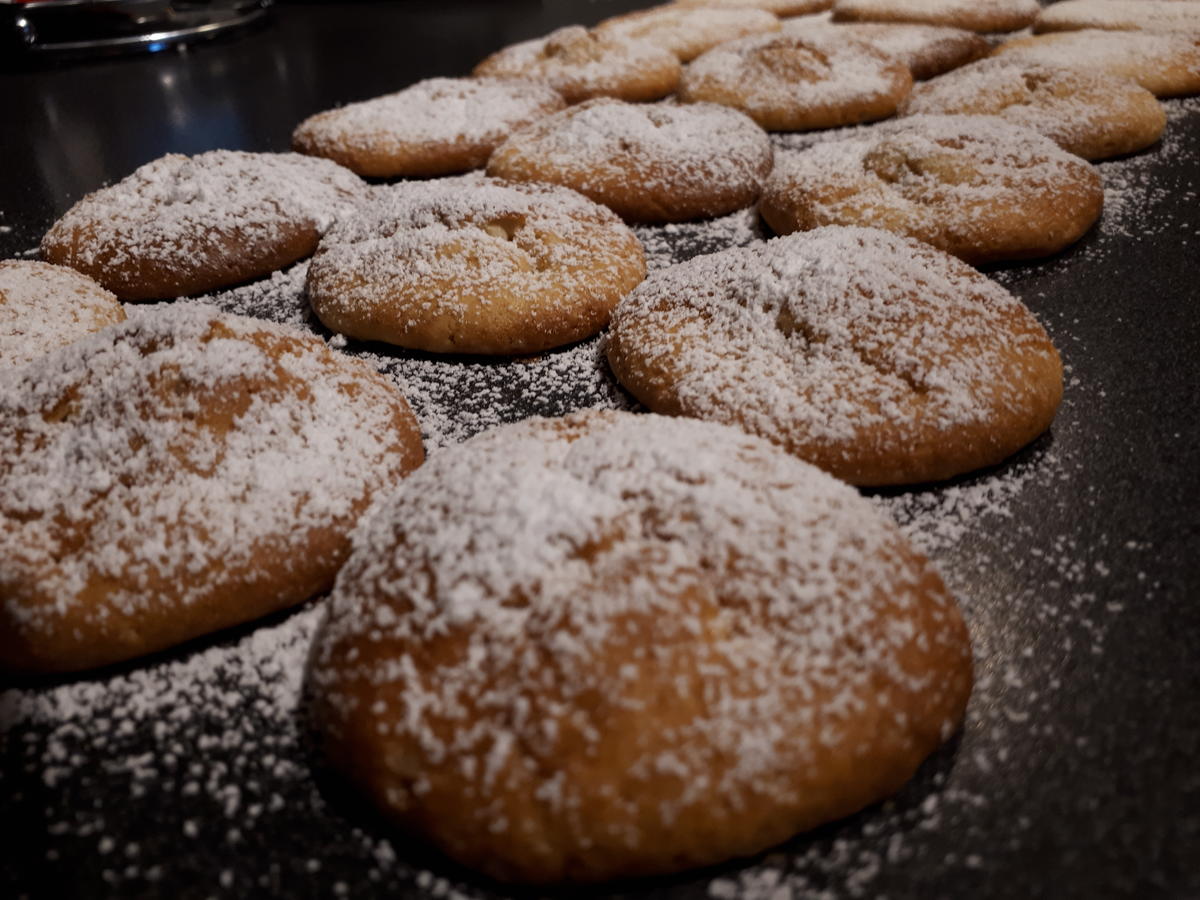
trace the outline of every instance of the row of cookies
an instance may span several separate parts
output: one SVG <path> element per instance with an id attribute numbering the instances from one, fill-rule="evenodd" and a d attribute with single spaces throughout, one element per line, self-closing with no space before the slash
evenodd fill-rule
<path id="1" fill-rule="evenodd" d="M 969 648 L 954 604 L 928 568 L 844 490 L 768 446 L 729 430 L 641 417 L 522 425 L 439 456 L 365 527 L 336 589 L 311 672 L 335 758 L 394 815 L 425 832 L 452 855 L 501 877 L 538 880 L 638 874 L 703 863 L 756 850 L 893 791 L 960 719 L 969 684 Z M 712 407 L 696 385 L 720 397 L 781 368 L 774 358 L 734 372 L 728 385 L 712 377 L 737 349 L 762 343 L 786 361 L 804 353 L 822 373 L 850 377 L 804 385 L 777 408 L 807 411 L 829 460 L 845 465 L 846 425 L 860 419 L 885 459 L 917 446 L 917 479 L 945 473 L 946 427 L 968 430 L 966 444 L 987 447 L 1014 420 L 1032 437 L 1054 413 L 1058 357 L 1024 307 L 961 263 L 883 232 L 831 229 L 774 241 L 759 250 L 720 254 L 644 282 L 615 321 L 608 355 L 648 397 L 665 390 L 655 368 L 676 364 L 664 402 Z M 395 234 L 434 288 L 426 307 L 461 282 L 461 260 L 479 257 L 480 290 L 518 271 L 549 271 L 566 253 L 575 279 L 593 265 L 627 292 L 635 278 L 582 253 L 581 245 L 632 252 L 614 215 L 559 248 L 563 220 L 545 221 L 546 205 L 522 206 L 530 196 L 553 195 L 552 207 L 585 208 L 562 188 L 508 187 L 473 180 L 390 191 L 365 220 L 346 219 L 312 267 L 325 270 Z M 225 387 L 234 358 L 255 376 L 307 353 L 241 346 L 245 324 L 156 310 L 154 327 L 142 320 L 110 337 L 64 352 L 136 363 L 159 394 L 177 401 L 184 432 L 205 439 L 190 449 L 142 424 L 111 446 L 136 448 L 132 471 L 106 465 L 67 480 L 112 489 L 101 473 L 114 471 L 125 488 L 175 459 L 201 475 L 213 472 L 213 433 L 240 435 L 229 423 L 304 419 L 300 410 L 253 407 L 270 387 Z M 89 420 L 88 384 L 51 382 L 24 411 L 22 446 L 74 445 L 86 460 L 102 457 L 49 426 Z M 83 602 L 92 610 L 116 596 L 139 612 L 127 620 L 106 610 L 72 626 L 80 633 L 110 620 L 117 635 L 153 631 L 122 587 L 119 552 Z M 289 452 L 249 464 L 261 483 L 292 481 L 291 510 L 310 479 L 286 464 Z M 15 519 L 45 520 L 48 477 L 23 458 L 19 478 L 33 485 Z M 779 392 L 766 382 L 728 405 L 745 424 L 768 419 Z M 404 434 L 398 423 L 327 422 L 300 440 L 345 454 L 325 431 L 343 427 Z M 116 402 L 153 391 L 107 377 L 103 400 L 121 410 L 121 422 L 139 422 L 138 411 Z M 190 330 L 198 344 L 219 346 L 219 358 L 179 361 L 174 333 Z M 315 551 L 292 543 L 277 552 L 250 541 L 248 552 L 261 564 Z M 304 400 L 343 403 L 361 391 L 354 377 Z M 245 495 L 251 515 L 263 515 L 244 479 L 214 504 L 226 511 Z M 860 458 L 838 474 L 878 484 L 874 461 Z M 239 216 L 238 240 L 255 249 L 268 231 Z M 160 531 L 160 559 L 170 560 L 189 539 Z M 213 196 L 185 181 L 172 184 L 172 198 Z M 403 228 L 415 226 L 439 239 L 416 248 Z M 92 527 L 55 508 L 49 519 L 70 521 L 77 537 Z M 247 408 L 225 409 L 215 400 L 231 394 L 252 400 Z M 255 538 L 243 523 L 224 520 L 220 533 Z M 932 280 L 939 291 L 924 307 L 913 299 Z M 810 704 L 814 683 L 838 702 Z M 897 429 L 870 429 L 901 409 Z M 135 584 L 154 589 L 154 575 L 135 570 Z M 328 295 L 362 289 L 335 279 Z M 137 456 L 144 442 L 172 457 Z M 497 306 L 511 313 L 526 286 Z M 881 335 L 898 329 L 908 342 L 883 343 Z M 816 619 L 820 641 L 795 623 Z M 214 422 L 188 425 L 211 405 Z M 36 392 L 36 377 L 22 375 L 22 391 Z M 444 277 L 437 272 L 447 255 L 458 260 Z M 102 508 L 104 527 L 125 515 Z M 64 551 L 41 533 L 52 560 Z M 919 420 L 934 436 L 903 430 Z M 383 271 L 384 284 L 414 274 Z M 344 496 L 318 506 L 352 508 Z M 797 522 L 800 508 L 827 511 Z M 814 600 L 800 585 L 824 585 Z M 55 356 L 50 372 L 74 366 Z M 386 269 L 388 253 L 364 269 Z M 194 558 L 189 572 L 212 577 Z M 656 729 L 645 728 L 648 698 Z"/>

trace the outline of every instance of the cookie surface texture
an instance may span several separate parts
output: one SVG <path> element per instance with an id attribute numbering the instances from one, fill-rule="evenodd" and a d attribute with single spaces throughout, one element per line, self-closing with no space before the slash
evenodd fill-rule
<path id="1" fill-rule="evenodd" d="M 51 351 L 125 319 L 124 309 L 114 295 L 104 289 L 91 279 L 72 269 L 37 261 L 0 260 L 0 370 L 21 366 Z"/>
<path id="2" fill-rule="evenodd" d="M 535 124 L 513 136 L 494 153 L 488 165 L 488 174 L 509 180 L 550 182 L 567 186 L 614 210 L 629 222 L 671 222 L 723 215 L 753 205 L 772 166 L 773 154 L 768 135 L 743 113 L 716 104 L 631 104 L 609 99 L 597 99 L 577 105 Z"/>
<path id="3" fill-rule="evenodd" d="M 433 78 L 421 81 L 399 92 L 352 104 L 312 116 L 297 127 L 293 135 L 293 147 L 300 152 L 329 158 L 360 175 L 380 177 L 450 175 L 484 166 L 493 149 L 515 131 L 566 105 L 561 96 L 547 85 L 516 79 Z"/>
<path id="4" fill-rule="evenodd" d="M 546 83 L 557 90 L 570 104 L 602 95 L 632 101 L 658 100 L 676 89 L 680 74 L 680 62 L 674 53 L 648 42 L 617 39 L 575 25 L 556 30 L 545 37 L 513 44 L 494 53 L 475 67 L 473 75 L 482 76 L 525 78 Z"/>
<path id="5" fill-rule="evenodd" d="M 877 126 L 863 135 L 821 144 L 795 154 L 779 153 L 759 206 L 762 216 L 778 235 L 829 225 L 859 225 L 876 227 L 917 238 L 974 264 L 1013 259 L 1035 258 L 1056 253 L 1081 238 L 1098 218 L 1104 202 L 1100 177 L 1093 167 L 1036 132 L 987 116 L 915 116 Z"/>
<path id="6" fill-rule="evenodd" d="M 1166 125 L 1166 112 L 1153 94 L 1131 80 L 1094 71 L 1069 69 L 1001 57 L 978 61 L 916 87 L 902 109 L 902 115 L 931 114 L 996 115 L 1013 124 L 1030 128 L 1054 140 L 1062 149 L 1091 160 L 1131 153 L 1149 146 L 1159 139 Z"/>
<path id="7" fill-rule="evenodd" d="M 1132 79 L 1159 97 L 1183 96 L 1200 93 L 1200 36 L 1134 31 L 1113 31 L 1086 29 L 1035 35 L 1006 41 L 993 51 L 993 55 L 1085 70 L 1098 71 Z"/>
<path id="8" fill-rule="evenodd" d="M 1030 312 L 1005 290 L 956 259 L 920 243 L 873 229 L 826 228 L 703 257 L 654 274 L 617 309 L 608 338 L 607 357 L 620 382 L 653 411 L 737 425 L 853 484 L 875 486 L 936 481 L 999 462 L 1047 430 L 1063 392 L 1059 354 Z"/>
<path id="9" fill-rule="evenodd" d="M 799 35 L 811 34 L 820 29 L 830 29 L 869 44 L 884 53 L 899 59 L 909 67 L 914 79 L 927 79 L 988 55 L 992 47 L 985 37 L 964 29 L 926 25 L 875 23 L 834 23 L 804 18 L 786 20 L 783 24 L 784 32 Z"/>
<path id="10" fill-rule="evenodd" d="M 912 86 L 912 77 L 906 65 L 859 41 L 823 31 L 812 36 L 766 35 L 727 42 L 700 56 L 688 66 L 680 83 L 679 98 L 685 102 L 710 102 L 733 107 L 745 113 L 770 132 L 835 127 L 884 118 L 893 114 Z"/>
<path id="11" fill-rule="evenodd" d="M 494 431 L 435 456 L 359 534 L 313 647 L 308 685 L 331 758 L 401 827 L 425 836 L 451 857 L 499 879 L 533 882 L 588 881 L 672 871 L 757 852 L 812 826 L 853 812 L 895 791 L 959 722 L 970 688 L 970 647 L 959 611 L 931 566 L 853 490 L 765 443 L 723 426 L 647 415 L 595 415 L 530 421 Z"/>
<path id="12" fill-rule="evenodd" d="M 914 23 L 954 27 L 982 33 L 1015 31 L 1033 24 L 1040 10 L 1037 0 L 834 0 L 833 17 L 835 21 Z"/>
<path id="13" fill-rule="evenodd" d="M 1200 9 L 1191 2 L 1176 0 L 1064 0 L 1042 10 L 1034 27 L 1034 32 L 1047 32 L 1096 28 L 1111 30 L 1141 30 L 1153 32 L 1200 34 Z"/>
<path id="14" fill-rule="evenodd" d="M 355 360 L 334 353 L 318 338 L 263 322 L 221 314 L 193 304 L 145 312 L 31 363 L 0 384 L 0 506 L 0 668 L 39 671 L 75 671 L 135 658 L 303 601 L 329 587 L 348 550 L 348 532 L 376 493 L 391 488 L 422 459 L 419 429 L 403 397 L 386 379 Z"/>
<path id="15" fill-rule="evenodd" d="M 473 176 L 438 181 L 397 185 L 379 192 L 374 203 L 327 233 L 309 268 L 308 291 L 313 310 L 327 327 L 352 337 L 429 351 L 480 354 L 532 353 L 580 340 L 604 328 L 614 305 L 646 275 L 645 255 L 636 236 L 614 213 L 571 190 L 554 185 L 509 183 Z"/>
<path id="16" fill-rule="evenodd" d="M 117 184 L 87 195 L 54 224 L 41 243 L 42 258 L 81 271 L 124 300 L 165 299 L 210 291 L 260 277 L 313 253 L 322 231 L 364 199 L 367 188 L 357 176 L 331 161 L 294 154 L 250 153 L 217 150 L 191 157 L 173 154 L 148 163 Z"/>
<path id="17" fill-rule="evenodd" d="M 596 34 L 619 40 L 640 40 L 647 41 L 672 52 L 683 62 L 687 62 L 716 45 L 725 41 L 760 33 L 780 30 L 779 18 L 766 10 L 748 7 L 740 8 L 733 7 L 664 5 L 613 17 L 598 24 L 594 30 Z"/>
<path id="18" fill-rule="evenodd" d="M 676 0 L 674 5 L 686 7 L 754 8 L 768 11 L 778 16 L 795 16 L 813 14 L 829 9 L 833 5 L 833 0 Z"/>

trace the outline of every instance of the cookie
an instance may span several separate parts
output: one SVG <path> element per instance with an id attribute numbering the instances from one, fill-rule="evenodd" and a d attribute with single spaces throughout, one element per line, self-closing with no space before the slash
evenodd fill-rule
<path id="1" fill-rule="evenodd" d="M 779 31 L 780 19 L 765 10 L 748 7 L 740 8 L 733 7 L 664 5 L 616 16 L 599 23 L 594 30 L 595 34 L 618 40 L 641 40 L 650 42 L 673 53 L 684 63 L 722 42 L 759 33 Z"/>
<path id="2" fill-rule="evenodd" d="M 859 123 L 891 116 L 911 88 L 913 78 L 904 64 L 854 39 L 823 33 L 811 36 L 767 35 L 732 41 L 712 49 L 689 64 L 680 83 L 679 98 L 685 102 L 712 102 L 742 110 L 768 131 L 810 130 Z"/>
<path id="3" fill-rule="evenodd" d="M 1088 29 L 1038 35 L 1006 41 L 992 52 L 997 56 L 1091 71 L 1098 71 L 1132 79 L 1159 97 L 1173 97 L 1200 93 L 1200 36 L 1132 31 L 1111 31 Z"/>
<path id="4" fill-rule="evenodd" d="M 681 64 L 674 53 L 648 42 L 620 40 L 577 26 L 569 26 L 555 31 L 545 37 L 513 44 L 494 53 L 476 66 L 473 73 L 477 76 L 516 77 L 543 82 L 554 88 L 571 104 L 602 95 L 632 101 L 646 101 L 658 99 L 672 93 L 678 85 Z"/>
<path id="5" fill-rule="evenodd" d="M 984 37 L 964 29 L 927 25 L 872 23 L 836 23 L 800 18 L 784 20 L 783 29 L 785 33 L 803 36 L 821 29 L 829 29 L 869 44 L 887 55 L 897 58 L 909 67 L 914 79 L 928 79 L 988 55 L 992 47 Z"/>
<path id="6" fill-rule="evenodd" d="M 1092 166 L 1032 130 L 985 116 L 913 116 L 846 139 L 823 143 L 797 153 L 779 155 L 760 202 L 760 214 L 778 235 L 829 225 L 866 225 L 914 237 L 974 264 L 1045 256 L 1058 252 L 1083 236 L 1099 216 L 1104 202 L 1100 176 Z"/>
<path id="7" fill-rule="evenodd" d="M 304 121 L 293 133 L 293 149 L 308 154 L 329 158 L 360 175 L 381 177 L 404 176 L 433 176 L 460 173 L 484 166 L 491 152 L 513 132 L 566 105 L 560 94 L 546 85 L 518 79 L 433 78 L 419 82 L 399 92 L 317 114 Z"/>
<path id="8" fill-rule="evenodd" d="M 645 257 L 639 241 L 613 212 L 568 189 L 548 184 L 512 184 L 473 176 L 432 182 L 397 185 L 379 192 L 376 201 L 358 216 L 341 222 L 324 237 L 308 271 L 308 293 L 313 310 L 326 326 L 350 337 L 380 341 L 420 350 L 477 354 L 517 354 L 537 352 L 586 338 L 603 328 L 617 302 L 645 276 Z"/>
<path id="9" fill-rule="evenodd" d="M 1037 0 L 835 0 L 833 7 L 833 19 L 839 22 L 882 22 L 924 24 L 953 27 L 981 33 L 1014 31 L 1030 26 L 1037 18 L 1040 8 Z"/>
<path id="10" fill-rule="evenodd" d="M 1036 319 L 1017 299 L 961 261 L 921 243 L 875 229 L 829 227 L 701 257 L 654 273 L 617 308 L 605 349 L 614 374 L 633 395 L 653 411 L 736 425 L 855 485 L 901 485 L 940 480 L 1001 462 L 1049 428 L 1062 395 L 1062 368 L 1057 352 Z"/>
<path id="11" fill-rule="evenodd" d="M 50 352 L 125 319 L 124 309 L 113 295 L 85 276 L 69 268 L 36 261 L 0 260 L 0 371 L 21 366 Z"/>
<path id="12" fill-rule="evenodd" d="M 803 830 L 852 813 L 896 791 L 961 721 L 971 684 L 970 646 L 957 606 L 934 570 L 898 531 L 850 488 L 761 441 L 720 425 L 646 415 L 611 413 L 525 421 L 443 451 L 417 472 L 361 530 L 315 639 L 306 684 L 328 756 L 394 823 L 431 841 L 450 857 L 498 879 L 529 882 L 592 881 L 673 871 L 760 852 Z"/>
<path id="13" fill-rule="evenodd" d="M 1128 30 L 1192 34 L 1200 34 L 1200 7 L 1177 0 L 1063 0 L 1041 11 L 1034 25 L 1035 33 L 1089 29 Z"/>
<path id="14" fill-rule="evenodd" d="M 711 104 L 632 104 L 604 98 L 585 102 L 541 121 L 516 134 L 497 149 L 488 164 L 488 174 L 513 181 L 550 182 L 572 188 L 633 222 L 674 222 L 722 215 L 753 205 L 772 166 L 773 154 L 768 135 L 745 115 L 730 108 Z"/>
<path id="15" fill-rule="evenodd" d="M 81 271 L 124 300 L 163 299 L 211 291 L 262 276 L 312 254 L 323 230 L 365 198 L 367 187 L 357 176 L 331 161 L 294 154 L 248 153 L 217 150 L 191 157 L 171 154 L 146 164 L 115 185 L 93 192 L 74 205 L 46 234 L 40 247 L 43 259 Z"/>
<path id="16" fill-rule="evenodd" d="M 329 588 L 348 551 L 348 533 L 377 492 L 389 490 L 422 459 L 419 429 L 405 401 L 390 382 L 361 363 L 331 351 L 315 336 L 189 304 L 143 313 L 33 362 L 0 384 L 0 546 L 0 668 L 47 672 L 76 671 L 134 658 L 298 603 Z"/>
<path id="17" fill-rule="evenodd" d="M 996 115 L 1016 125 L 1031 128 L 1055 141 L 1062 149 L 1091 160 L 1131 153 L 1157 142 L 1166 125 L 1165 110 L 1150 92 L 1131 80 L 1094 71 L 1068 69 L 1004 57 L 982 60 L 916 87 L 901 110 L 902 115 L 936 114 Z"/>
<path id="18" fill-rule="evenodd" d="M 768 11 L 777 16 L 798 16 L 820 12 L 828 9 L 833 5 L 833 0 L 674 0 L 674 5 L 682 7 L 750 8 Z"/>

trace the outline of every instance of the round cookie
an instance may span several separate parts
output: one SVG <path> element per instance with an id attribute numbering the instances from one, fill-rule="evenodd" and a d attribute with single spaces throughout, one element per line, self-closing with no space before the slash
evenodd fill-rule
<path id="1" fill-rule="evenodd" d="M 798 16 L 821 12 L 830 8 L 834 0 L 674 0 L 674 5 L 682 7 L 752 8 L 769 11 L 777 16 Z"/>
<path id="2" fill-rule="evenodd" d="M 652 411 L 737 425 L 852 484 L 874 486 L 909 484 L 945 479 L 1002 461 L 1049 428 L 1062 395 L 1062 369 L 1057 352 L 1032 314 L 1009 293 L 962 262 L 914 240 L 873 229 L 830 227 L 704 256 L 652 274 L 614 313 L 606 350 L 613 371 L 625 387 Z"/>
<path id="3" fill-rule="evenodd" d="M 399 92 L 323 112 L 304 121 L 292 135 L 295 150 L 333 160 L 360 175 L 381 177 L 449 175 L 483 167 L 492 151 L 512 133 L 567 104 L 557 92 L 544 84 L 516 79 L 433 78 L 419 82 Z"/>
<path id="4" fill-rule="evenodd" d="M 430 351 L 481 354 L 532 353 L 580 340 L 603 329 L 616 302 L 645 277 L 645 257 L 638 238 L 611 211 L 566 188 L 545 184 L 512 184 L 473 176 L 440 181 L 397 185 L 379 192 L 375 202 L 354 218 L 343 221 L 327 234 L 309 266 L 307 291 L 314 311 L 326 326 L 348 336 Z"/>
<path id="5" fill-rule="evenodd" d="M 1134 152 L 1157 142 L 1167 124 L 1165 110 L 1150 92 L 1131 80 L 1093 71 L 1068 69 L 1000 57 L 982 60 L 916 87 L 902 108 L 901 115 L 930 114 L 996 115 L 1016 125 L 1031 128 L 1055 141 L 1061 148 L 1091 161 Z"/>
<path id="6" fill-rule="evenodd" d="M 1195 34 L 1200 34 L 1200 7 L 1175 0 L 1063 0 L 1043 9 L 1034 25 L 1034 33 L 1090 29 L 1125 30 Z"/>
<path id="7" fill-rule="evenodd" d="M 321 234 L 337 216 L 345 214 L 366 196 L 367 187 L 357 176 L 331 161 L 294 154 L 250 153 L 217 150 L 191 157 L 171 154 L 146 164 L 115 185 L 93 192 L 74 205 L 44 236 L 40 249 L 45 260 L 81 271 L 124 300 L 164 299 L 210 291 L 262 276 L 313 253 Z"/>
<path id="8" fill-rule="evenodd" d="M 595 34 L 618 40 L 641 40 L 650 42 L 673 53 L 684 63 L 722 42 L 759 33 L 778 31 L 781 27 L 778 18 L 765 10 L 747 7 L 741 8 L 732 7 L 663 5 L 610 18 L 599 23 L 594 30 Z"/>
<path id="9" fill-rule="evenodd" d="M 813 36 L 767 35 L 732 41 L 712 49 L 689 64 L 680 83 L 679 98 L 685 102 L 712 102 L 740 109 L 768 131 L 806 130 L 861 123 L 891 116 L 911 88 L 913 78 L 904 64 L 856 40 L 822 32 Z"/>
<path id="10" fill-rule="evenodd" d="M 493 431 L 434 456 L 359 533 L 314 641 L 306 686 L 329 757 L 393 822 L 430 840 L 450 857 L 499 879 L 525 882 L 592 881 L 673 871 L 760 852 L 804 830 L 863 808 L 897 790 L 961 721 L 971 684 L 970 642 L 956 604 L 929 563 L 855 491 L 756 438 L 719 425 L 647 415 L 608 413 L 529 421 Z"/>
<path id="11" fill-rule="evenodd" d="M 760 202 L 761 215 L 776 233 L 782 234 L 829 225 L 866 225 L 914 237 L 974 264 L 1045 256 L 1058 252 L 1083 236 L 1100 215 L 1103 203 L 1101 179 L 1093 167 L 1036 132 L 986 116 L 913 116 L 847 139 L 822 143 L 798 153 L 779 155 Z"/>
<path id="12" fill-rule="evenodd" d="M 125 319 L 124 309 L 114 296 L 90 279 L 72 269 L 37 261 L 0 260 L 0 371 L 19 367 L 50 352 Z"/>
<path id="13" fill-rule="evenodd" d="M 677 89 L 680 73 L 680 62 L 674 53 L 648 42 L 620 40 L 577 26 L 567 26 L 541 38 L 510 45 L 489 56 L 475 67 L 473 75 L 524 78 L 549 84 L 571 104 L 602 95 L 632 101 L 648 101 L 664 97 Z"/>
<path id="14" fill-rule="evenodd" d="M 833 19 L 839 22 L 882 22 L 924 24 L 954 27 L 982 33 L 1015 31 L 1033 24 L 1041 10 L 1037 0 L 835 0 L 833 7 Z"/>
<path id="15" fill-rule="evenodd" d="M 492 155 L 487 174 L 510 180 L 548 182 L 567 186 L 614 210 L 629 222 L 673 222 L 722 215 L 753 205 L 772 166 L 773 154 L 768 135 L 748 117 L 727 107 L 710 104 L 630 104 L 605 98 L 588 101 L 543 120 L 514 135 Z"/>
<path id="16" fill-rule="evenodd" d="M 1159 97 L 1173 97 L 1200 93 L 1200 36 L 1144 32 L 1089 29 L 1038 35 L 1010 40 L 993 50 L 993 55 L 1084 70 L 1097 71 L 1132 79 Z"/>
<path id="17" fill-rule="evenodd" d="M 0 668 L 30 671 L 77 671 L 137 657 L 290 606 L 328 589 L 349 549 L 349 532 L 377 492 L 391 488 L 422 460 L 419 428 L 405 401 L 390 382 L 361 363 L 329 350 L 319 338 L 264 322 L 226 315 L 193 303 L 143 313 L 34 362 L 0 383 L 0 545 Z"/>
<path id="18" fill-rule="evenodd" d="M 783 22 L 783 32 L 803 36 L 821 29 L 829 29 L 869 44 L 885 54 L 898 58 L 908 66 L 914 79 L 928 79 L 985 56 L 990 52 L 991 46 L 986 39 L 975 33 L 964 29 L 927 25 L 876 23 L 838 23 L 815 21 L 807 19 L 791 19 Z"/>

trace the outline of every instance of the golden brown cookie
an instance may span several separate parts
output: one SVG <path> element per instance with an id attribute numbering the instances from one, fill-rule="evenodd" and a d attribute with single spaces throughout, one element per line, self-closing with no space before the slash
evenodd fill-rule
<path id="1" fill-rule="evenodd" d="M 528 882 L 589 881 L 673 871 L 760 852 L 803 830 L 852 813 L 896 791 L 961 721 L 972 682 L 969 639 L 956 604 L 927 560 L 855 491 L 757 438 L 711 423 L 610 412 L 525 422 L 493 431 L 434 456 L 360 531 L 314 642 L 306 684 L 329 757 L 393 822 L 431 841 L 449 856 L 499 879 Z"/>
<path id="2" fill-rule="evenodd" d="M 629 222 L 672 222 L 723 215 L 754 204 L 772 165 L 773 154 L 768 135 L 743 113 L 715 104 L 634 104 L 603 98 L 582 103 L 541 121 L 516 134 L 497 149 L 488 164 L 488 174 L 513 181 L 554 183 L 569 187 L 614 210 Z"/>
<path id="3" fill-rule="evenodd" d="M 545 37 L 513 44 L 494 53 L 476 66 L 473 73 L 477 76 L 514 77 L 543 82 L 555 88 L 570 104 L 602 95 L 632 101 L 647 101 L 661 98 L 674 91 L 678 84 L 680 72 L 679 60 L 674 53 L 648 42 L 620 40 L 577 26 L 569 26 L 555 31 Z"/>
<path id="4" fill-rule="evenodd" d="M 1200 36 L 1132 31 L 1111 31 L 1089 29 L 1038 35 L 1010 40 L 993 50 L 994 55 L 1084 70 L 1097 71 L 1132 79 L 1159 97 L 1172 97 L 1200 93 Z"/>
<path id="5" fill-rule="evenodd" d="M 356 217 L 341 222 L 324 237 L 308 271 L 308 294 L 314 311 L 326 326 L 350 337 L 381 341 L 427 351 L 484 354 L 532 353 L 580 340 L 601 330 L 617 302 L 645 276 L 645 257 L 639 241 L 614 213 L 571 190 L 554 185 L 509 183 L 470 176 L 439 181 L 397 185 L 380 191 L 375 202 Z"/>
<path id="6" fill-rule="evenodd" d="M 652 411 L 737 425 L 852 484 L 876 486 L 938 481 L 1000 462 L 1044 432 L 1053 420 L 1062 392 L 1062 369 L 1057 352 L 1032 314 L 1009 293 L 962 262 L 917 241 L 874 229 L 829 227 L 701 257 L 653 274 L 617 308 L 609 334 L 606 353 L 617 379 Z"/>
<path id="7" fill-rule="evenodd" d="M 776 233 L 783 234 L 829 225 L 862 225 L 876 227 L 917 238 L 974 264 L 1046 256 L 1057 252 L 1079 239 L 1099 217 L 1104 200 L 1100 177 L 1092 166 L 1032 130 L 986 116 L 912 116 L 847 139 L 823 143 L 797 153 L 779 155 L 760 202 L 761 215 Z"/>
<path id="8" fill-rule="evenodd" d="M 116 297 L 85 276 L 72 269 L 36 261 L 0 260 L 0 371 L 21 366 L 51 351 L 125 319 L 125 311 Z"/>
<path id="9" fill-rule="evenodd" d="M 399 92 L 323 112 L 304 121 L 293 133 L 293 148 L 307 154 L 326 157 L 361 175 L 379 177 L 453 175 L 484 166 L 491 152 L 513 132 L 566 105 L 560 94 L 546 85 L 518 79 L 433 78 L 419 82 Z"/>
<path id="10" fill-rule="evenodd" d="M 754 8 L 768 11 L 778 16 L 797 16 L 815 13 L 830 9 L 834 0 L 674 0 L 674 5 L 686 7 Z"/>
<path id="11" fill-rule="evenodd" d="M 822 29 L 829 29 L 869 44 L 887 55 L 898 58 L 908 66 L 914 79 L 927 79 L 985 56 L 991 51 L 991 45 L 984 37 L 964 29 L 929 25 L 878 23 L 835 23 L 815 17 L 787 19 L 782 24 L 784 33 L 804 36 Z"/>
<path id="12" fill-rule="evenodd" d="M 1033 27 L 1036 33 L 1085 29 L 1126 30 L 1194 34 L 1200 34 L 1200 6 L 1175 0 L 1063 0 L 1043 9 Z"/>
<path id="13" fill-rule="evenodd" d="M 144 165 L 117 184 L 89 194 L 70 209 L 44 236 L 40 249 L 45 260 L 78 269 L 124 300 L 162 299 L 206 292 L 259 277 L 312 254 L 323 230 L 364 198 L 368 187 L 352 173 L 331 161 L 294 154 L 248 153 L 217 150 L 191 157 L 171 154 Z"/>
<path id="14" fill-rule="evenodd" d="M 332 352 L 319 338 L 260 321 L 231 316 L 191 303 L 144 313 L 33 362 L 0 385 L 0 544 L 0 668 L 33 671 L 77 671 L 137 657 L 290 606 L 328 589 L 348 550 L 348 533 L 377 492 L 389 490 L 423 459 L 418 426 L 404 399 L 389 381 L 357 361 Z"/>
<path id="15" fill-rule="evenodd" d="M 679 98 L 685 102 L 712 102 L 742 110 L 768 131 L 806 130 L 859 123 L 891 116 L 911 88 L 913 78 L 904 64 L 856 40 L 822 32 L 807 38 L 794 35 L 765 35 L 728 42 L 709 51 L 689 64 L 680 83 Z"/>
<path id="16" fill-rule="evenodd" d="M 979 61 L 916 87 L 902 109 L 902 115 L 939 114 L 995 115 L 1017 125 L 1031 128 L 1055 141 L 1061 148 L 1090 160 L 1135 152 L 1157 142 L 1166 125 L 1166 113 L 1153 94 L 1131 80 L 1093 71 L 1062 68 L 1003 57 Z"/>
<path id="17" fill-rule="evenodd" d="M 1040 8 L 1037 0 L 835 0 L 833 7 L 833 19 L 840 22 L 888 22 L 939 25 L 985 33 L 1015 31 L 1031 25 L 1037 17 Z"/>
<path id="18" fill-rule="evenodd" d="M 613 17 L 598 24 L 594 30 L 596 34 L 618 40 L 640 40 L 652 43 L 675 54 L 683 62 L 687 62 L 716 45 L 725 41 L 760 33 L 779 31 L 779 18 L 763 9 L 708 6 L 693 7 L 668 4 Z"/>

